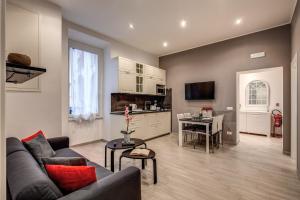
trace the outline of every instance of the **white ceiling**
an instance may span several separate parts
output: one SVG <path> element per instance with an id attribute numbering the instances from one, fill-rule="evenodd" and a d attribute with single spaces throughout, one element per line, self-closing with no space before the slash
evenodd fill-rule
<path id="1" fill-rule="evenodd" d="M 62 8 L 64 18 L 75 23 L 96 31 L 128 44 L 137 48 L 160 56 L 200 46 L 262 30 L 289 23 L 297 0 L 49 0 Z M 185 29 L 180 28 L 179 23 L 183 18 L 187 21 L 187 25 Z M 239 25 L 235 25 L 236 18 L 242 18 L 243 22 Z M 168 47 L 164 48 L 162 44 L 164 41 L 168 41 Z M 129 28 L 129 23 L 134 23 L 135 30 Z"/>

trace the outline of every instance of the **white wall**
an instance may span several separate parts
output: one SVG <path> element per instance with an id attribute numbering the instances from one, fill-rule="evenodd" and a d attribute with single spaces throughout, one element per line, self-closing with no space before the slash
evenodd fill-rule
<path id="1" fill-rule="evenodd" d="M 6 76 L 4 75 L 5 69 L 4 59 L 5 39 L 5 28 L 4 30 L 5 24 L 5 0 L 0 0 L 0 199 L 6 199 L 6 150 L 5 139 L 4 118 L 4 114 L 5 88 L 4 90 L 5 84 L 4 77 Z"/>
<path id="2" fill-rule="evenodd" d="M 64 21 L 63 24 L 63 54 L 64 62 L 62 76 L 62 109 L 61 113 L 62 117 L 62 129 L 63 135 L 69 136 L 71 145 L 79 144 L 101 139 L 109 139 L 108 135 L 110 127 L 110 87 L 111 89 L 110 80 L 115 77 L 110 77 L 109 72 L 112 66 L 112 58 L 119 56 L 125 57 L 131 59 L 154 66 L 158 66 L 158 57 L 125 44 L 119 42 L 106 36 L 87 29 L 81 26 L 76 25 L 70 22 Z M 69 121 L 68 116 L 68 42 L 69 36 L 72 39 L 96 47 L 104 49 L 104 69 L 103 92 L 104 90 L 103 99 L 103 118 L 95 120 L 94 122 L 87 122 L 79 124 L 73 121 Z"/>
<path id="3" fill-rule="evenodd" d="M 40 65 L 46 68 L 47 72 L 40 76 L 41 92 L 8 92 L 6 98 L 6 137 L 12 136 L 22 138 L 40 129 L 44 131 L 47 137 L 54 137 L 64 135 L 70 137 L 71 145 L 88 142 L 104 138 L 103 134 L 104 122 L 107 119 L 105 114 L 104 118 L 91 123 L 86 123 L 78 124 L 68 120 L 68 35 L 69 29 L 75 30 L 104 43 L 100 46 L 104 49 L 104 75 L 106 70 L 111 67 L 111 57 L 121 56 L 156 66 L 158 65 L 158 57 L 117 41 L 106 36 L 89 30 L 83 27 L 67 22 L 63 23 L 61 9 L 55 5 L 46 1 L 32 0 L 9 0 L 9 2 L 39 14 L 40 37 L 39 50 L 39 55 Z M 110 108 L 107 108 L 107 103 L 110 102 L 110 94 L 105 91 L 103 97 L 104 112 L 109 112 Z M 111 77 L 104 77 L 103 89 L 110 86 L 104 83 Z"/>
<path id="4" fill-rule="evenodd" d="M 278 67 L 274 68 L 270 68 L 263 70 L 259 70 L 254 72 L 244 73 L 240 74 L 240 87 L 239 85 L 240 91 L 239 90 L 240 97 L 241 111 L 247 111 L 251 110 L 258 111 L 261 109 L 258 107 L 252 106 L 247 108 L 246 105 L 246 88 L 248 84 L 252 81 L 257 80 L 261 80 L 267 82 L 269 86 L 270 92 L 270 98 L 269 111 L 272 111 L 273 109 L 277 109 L 279 108 L 282 112 L 283 104 L 283 98 L 282 94 L 283 88 L 283 68 L 281 67 Z M 276 103 L 279 103 L 279 107 L 276 107 Z"/>
<path id="5" fill-rule="evenodd" d="M 40 77 L 41 88 L 41 92 L 7 92 L 6 99 L 6 133 L 7 137 L 13 136 L 21 138 L 30 134 L 40 129 L 44 131 L 47 137 L 61 136 L 61 87 L 62 51 L 61 53 L 62 35 L 62 16 L 60 8 L 46 1 L 32 0 L 9 0 L 9 2 L 39 14 L 39 34 L 40 32 L 39 55 L 40 65 L 46 68 L 47 72 Z"/>

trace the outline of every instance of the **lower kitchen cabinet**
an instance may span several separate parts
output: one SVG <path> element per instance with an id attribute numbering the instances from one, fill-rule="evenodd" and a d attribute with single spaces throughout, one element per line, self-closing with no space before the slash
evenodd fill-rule
<path id="1" fill-rule="evenodd" d="M 156 113 L 152 113 L 138 114 L 132 115 L 133 118 L 131 122 L 129 127 L 130 129 L 134 129 L 135 131 L 131 136 L 132 138 L 149 139 L 171 132 L 171 112 L 158 112 Z M 111 114 L 111 139 L 114 139 L 123 137 L 123 135 L 119 132 L 123 129 L 126 129 L 126 123 L 123 115 L 117 115 Z"/>

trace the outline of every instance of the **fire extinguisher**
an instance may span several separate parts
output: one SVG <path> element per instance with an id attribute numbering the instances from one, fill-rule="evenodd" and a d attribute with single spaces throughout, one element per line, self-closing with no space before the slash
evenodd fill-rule
<path id="1" fill-rule="evenodd" d="M 280 128 L 282 125 L 282 112 L 279 110 L 276 109 L 272 111 L 273 130 L 271 134 L 271 136 L 276 137 L 282 137 L 281 128 Z M 279 133 L 276 133 L 277 132 Z"/>
<path id="2" fill-rule="evenodd" d="M 282 115 L 281 111 L 280 111 L 276 109 L 272 111 L 272 114 L 274 123 L 274 127 L 278 128 L 281 127 L 282 123 Z"/>

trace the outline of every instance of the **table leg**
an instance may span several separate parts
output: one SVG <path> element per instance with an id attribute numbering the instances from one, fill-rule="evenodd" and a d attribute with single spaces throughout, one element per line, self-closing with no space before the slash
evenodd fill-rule
<path id="1" fill-rule="evenodd" d="M 145 169 L 145 159 L 142 159 L 142 169 Z"/>
<path id="2" fill-rule="evenodd" d="M 209 124 L 207 124 L 206 127 L 206 153 L 210 154 L 209 153 Z"/>
<path id="3" fill-rule="evenodd" d="M 120 156 L 119 161 L 119 171 L 121 171 L 121 162 L 122 156 Z"/>
<path id="4" fill-rule="evenodd" d="M 182 142 L 183 137 L 182 132 L 182 122 L 179 122 L 179 127 L 178 125 L 179 129 L 179 146 L 182 147 L 183 145 L 183 140 Z"/>
<path id="5" fill-rule="evenodd" d="M 156 160 L 157 159 L 153 158 L 153 169 L 154 183 L 155 185 L 157 182 L 157 167 Z"/>
<path id="6" fill-rule="evenodd" d="M 105 145 L 105 169 L 107 166 L 107 145 Z"/>
<path id="7" fill-rule="evenodd" d="M 111 150 L 111 171 L 114 172 L 114 150 Z"/>

